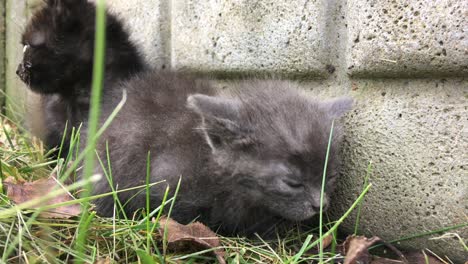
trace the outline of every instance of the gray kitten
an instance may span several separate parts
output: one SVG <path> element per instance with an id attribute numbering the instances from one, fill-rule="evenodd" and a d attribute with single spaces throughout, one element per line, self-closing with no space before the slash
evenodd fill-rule
<path id="1" fill-rule="evenodd" d="M 352 107 L 351 98 L 340 98 L 323 102 L 308 97 L 296 89 L 281 81 L 248 81 L 238 85 L 230 96 L 216 93 L 210 84 L 180 73 L 163 72 L 139 75 L 121 86 L 128 92 L 128 99 L 124 107 L 102 138 L 98 146 L 98 153 L 102 160 L 106 160 L 105 142 L 108 141 L 114 185 L 120 189 L 145 184 L 147 155 L 151 150 L 151 182 L 166 181 L 152 187 L 150 195 L 152 209 L 160 206 L 167 184 L 173 192 L 181 176 L 181 185 L 171 217 L 182 223 L 188 223 L 195 218 L 224 234 L 241 234 L 264 233 L 282 221 L 302 221 L 310 218 L 319 212 L 322 176 L 332 120 L 340 117 Z M 342 133 L 340 125 L 336 122 L 328 165 L 326 191 L 330 192 L 338 172 L 338 156 Z M 122 193 L 119 197 L 128 214 L 145 207 L 146 196 L 144 190 L 135 196 L 135 192 Z M 104 117 L 110 113 L 123 94 L 115 88 L 104 97 Z M 97 211 L 102 215 L 113 215 L 114 205 L 112 197 L 96 200 Z M 110 191 L 109 183 L 103 179 L 94 189 L 95 194 Z M 324 209 L 328 206 L 329 197 L 325 194 Z M 96 172 L 103 172 L 99 166 Z"/>

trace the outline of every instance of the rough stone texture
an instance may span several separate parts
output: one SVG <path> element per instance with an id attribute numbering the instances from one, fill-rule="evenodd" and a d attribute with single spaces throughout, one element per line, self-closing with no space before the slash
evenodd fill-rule
<path id="1" fill-rule="evenodd" d="M 326 75 L 327 56 L 325 48 L 326 44 L 323 34 L 325 20 L 324 11 L 325 2 L 320 0 L 284 1 L 269 0 L 261 1 L 242 0 L 238 1 L 184 0 L 182 1 L 173 1 L 172 10 L 172 66 L 177 69 L 185 68 L 195 71 L 247 73 L 258 72 L 273 72 L 322 76 Z"/>
<path id="2" fill-rule="evenodd" d="M 41 111 L 39 111 L 39 99 L 38 95 L 30 91 L 20 79 L 16 75 L 17 64 L 22 60 L 22 47 L 20 43 L 22 30 L 27 22 L 28 18 L 34 10 L 45 3 L 41 0 L 6 0 L 6 44 L 5 49 L 6 53 L 5 66 L 5 90 L 7 96 L 5 102 L 7 115 L 13 116 L 18 120 L 22 120 L 25 115 L 33 118 L 26 118 L 29 122 L 25 125 L 33 130 L 41 129 L 42 121 Z"/>
<path id="3" fill-rule="evenodd" d="M 356 108 L 345 118 L 347 133 L 345 144 L 343 175 L 332 203 L 332 215 L 337 218 L 343 214 L 360 193 L 368 162 L 373 162 L 372 189 L 364 201 L 359 229 L 362 234 L 381 236 L 385 241 L 468 222 L 468 151 L 468 121 L 467 38 L 467 0 L 409 1 L 318 0 L 314 1 L 232 0 L 228 1 L 210 0 L 142 0 L 134 1 L 114 0 L 108 2 L 114 12 L 122 17 L 151 65 L 155 67 L 172 64 L 172 68 L 213 73 L 243 73 L 248 74 L 261 72 L 285 74 L 290 77 L 295 74 L 323 78 L 300 83 L 309 93 L 324 97 L 350 95 L 356 98 Z M 27 13 L 24 9 L 24 0 L 8 0 L 12 12 L 7 19 L 15 22 L 8 25 L 9 91 L 17 91 L 22 85 L 13 74 L 18 61 L 17 54 L 21 52 L 17 37 Z M 458 240 L 450 238 L 434 240 L 425 237 L 402 242 L 400 246 L 404 248 L 428 248 L 442 256 L 447 255 L 456 263 L 465 263 L 468 255 Z M 341 225 L 344 232 L 354 232 L 355 214 Z M 459 234 L 467 244 L 468 227 L 445 232 Z M 451 76 L 446 79 L 416 79 L 438 75 Z M 219 86 L 229 87 L 229 82 L 222 81 Z M 388 76 L 397 77 L 392 79 L 377 79 Z"/>
<path id="4" fill-rule="evenodd" d="M 108 5 L 113 13 L 122 18 L 121 20 L 125 23 L 131 35 L 132 40 L 140 47 L 149 65 L 153 67 L 164 68 L 168 67 L 170 52 L 169 33 L 170 35 L 169 10 L 169 0 L 134 0 L 130 1 L 126 0 L 115 0 L 111 1 L 107 1 Z"/>
<path id="5" fill-rule="evenodd" d="M 3 92 L 5 91 L 5 2 L 4 0 L 0 0 L 0 113 L 3 106 L 4 100 Z"/>
<path id="6" fill-rule="evenodd" d="M 7 55 L 5 63 L 5 76 L 6 84 L 5 89 L 7 96 L 6 100 L 7 108 L 7 113 L 11 115 L 16 114 L 20 115 L 25 112 L 25 103 L 28 96 L 28 92 L 21 80 L 15 74 L 17 66 L 22 57 L 22 48 L 20 44 L 20 41 L 22 29 L 27 20 L 27 1 L 23 0 L 6 0 L 6 21 L 8 21 L 6 29 L 6 53 Z"/>
<path id="7" fill-rule="evenodd" d="M 468 75 L 468 1 L 458 0 L 440 0 L 436 1 L 416 0 L 390 1 L 364 0 L 349 0 L 348 5 L 349 11 L 348 15 L 349 31 L 347 46 L 349 53 L 347 60 L 349 71 L 352 75 L 367 76 L 394 76 L 398 77 L 433 76 L 449 76 L 453 75 L 464 76 Z"/>
<path id="8" fill-rule="evenodd" d="M 418 80 L 408 81 L 391 80 L 380 81 L 365 80 L 352 82 L 353 95 L 357 100 L 355 108 L 347 117 L 347 134 L 344 149 L 344 166 L 342 172 L 343 177 L 334 196 L 336 203 L 333 212 L 336 217 L 342 215 L 355 200 L 361 192 L 368 162 L 372 162 L 373 172 L 369 178 L 373 186 L 363 202 L 360 220 L 360 231 L 368 235 L 377 235 L 388 241 L 468 222 L 468 119 L 466 114 L 468 110 L 468 80 Z M 456 239 L 429 240 L 425 237 L 403 242 L 399 245 L 408 248 L 428 248 L 439 254 L 451 256 L 456 264 L 468 259 L 468 254 Z M 343 230 L 353 233 L 356 218 L 354 214 L 342 226 Z M 447 232 L 457 233 L 466 240 L 468 236 L 468 227 Z"/>

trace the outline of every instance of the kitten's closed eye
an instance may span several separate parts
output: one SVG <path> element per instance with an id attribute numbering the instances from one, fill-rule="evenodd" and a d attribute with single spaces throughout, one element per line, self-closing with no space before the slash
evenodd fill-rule
<path id="1" fill-rule="evenodd" d="M 283 182 L 288 186 L 293 189 L 297 189 L 305 187 L 304 186 L 304 185 L 301 181 L 293 179 L 291 179 L 287 178 L 289 179 L 283 179 Z"/>

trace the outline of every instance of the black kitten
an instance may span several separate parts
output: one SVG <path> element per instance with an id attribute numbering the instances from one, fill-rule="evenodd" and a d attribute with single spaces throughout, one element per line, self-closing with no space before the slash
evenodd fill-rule
<path id="1" fill-rule="evenodd" d="M 23 54 L 23 60 L 19 65 L 17 71 L 18 76 L 34 91 L 43 95 L 42 100 L 45 118 L 46 131 L 44 140 L 47 146 L 54 147 L 60 145 L 66 122 L 68 122 L 68 128 L 77 127 L 88 118 L 89 99 L 92 77 L 95 24 L 95 6 L 85 0 L 47 0 L 44 7 L 35 13 L 22 34 Z M 106 30 L 106 53 L 104 90 L 110 89 L 118 83 L 143 70 L 144 66 L 143 60 L 133 44 L 129 40 L 128 34 L 124 30 L 122 24 L 113 16 L 108 14 Z M 66 148 L 63 154 L 67 153 Z"/>
<path id="2" fill-rule="evenodd" d="M 239 84 L 232 96 L 217 94 L 208 84 L 178 73 L 165 72 L 141 75 L 125 83 L 122 88 L 127 90 L 128 99 L 124 107 L 102 138 L 97 150 L 101 160 L 106 160 L 106 142 L 109 148 L 114 187 L 121 190 L 126 188 L 145 184 L 147 155 L 151 151 L 151 182 L 166 181 L 151 188 L 150 196 L 152 209 L 160 206 L 167 184 L 174 190 L 181 176 L 181 185 L 171 217 L 180 222 L 187 223 L 196 218 L 225 234 L 241 234 L 264 233 L 271 230 L 280 220 L 299 221 L 309 219 L 319 211 L 321 182 L 327 147 L 332 120 L 338 118 L 350 109 L 352 102 L 350 98 L 341 98 L 324 102 L 309 98 L 284 82 L 276 81 L 265 82 L 253 81 Z M 331 191 L 337 172 L 339 147 L 341 143 L 341 127 L 337 120 L 328 164 L 326 192 Z M 145 207 L 146 193 L 127 192 L 119 196 L 128 214 Z M 101 215 L 113 216 L 114 205 L 113 197 L 97 200 L 97 210 Z M 112 111 L 122 95 L 120 91 L 112 90 L 113 96 L 107 96 L 103 106 L 104 117 Z M 112 190 L 106 179 L 95 185 L 95 194 L 104 193 Z M 329 196 L 325 195 L 324 208 L 328 205 Z M 103 173 L 102 168 L 98 167 L 95 172 Z"/>

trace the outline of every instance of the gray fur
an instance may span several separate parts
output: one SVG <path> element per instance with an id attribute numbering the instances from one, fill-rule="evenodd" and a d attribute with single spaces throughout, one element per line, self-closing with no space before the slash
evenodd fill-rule
<path id="1" fill-rule="evenodd" d="M 267 231 L 279 221 L 302 221 L 310 218 L 319 212 L 322 174 L 332 120 L 340 117 L 351 108 L 352 100 L 346 97 L 324 102 L 305 96 L 293 87 L 286 87 L 284 82 L 252 81 L 237 85 L 231 95 L 222 95 L 215 92 L 209 84 L 179 73 L 164 72 L 141 75 L 122 85 L 129 95 L 126 105 L 103 136 L 98 147 L 98 154 L 105 161 L 105 141 L 108 141 L 114 184 L 122 189 L 145 183 L 147 153 L 151 150 L 151 181 L 167 181 L 151 188 L 151 204 L 153 208 L 160 206 L 166 185 L 170 186 L 172 195 L 180 176 L 183 180 L 171 218 L 186 224 L 196 218 L 224 234 L 248 234 Z M 332 188 L 337 172 L 339 148 L 341 141 L 341 125 L 336 121 L 327 173 L 327 193 Z M 126 211 L 132 213 L 145 206 L 145 195 L 144 191 L 129 200 L 134 193 L 124 193 L 119 196 L 123 203 L 127 202 Z M 121 97 L 121 91 L 112 90 L 104 103 L 104 116 L 108 115 Z M 96 202 L 99 214 L 113 215 L 114 204 L 111 197 L 101 199 Z M 106 181 L 102 181 L 94 188 L 97 194 L 107 192 L 111 189 Z M 324 202 L 326 208 L 329 199 L 327 195 Z"/>

